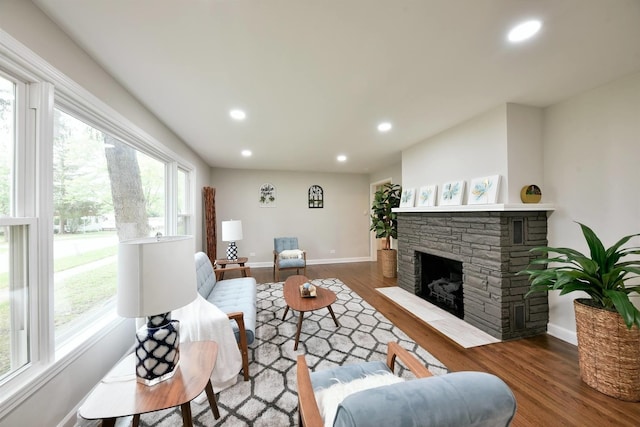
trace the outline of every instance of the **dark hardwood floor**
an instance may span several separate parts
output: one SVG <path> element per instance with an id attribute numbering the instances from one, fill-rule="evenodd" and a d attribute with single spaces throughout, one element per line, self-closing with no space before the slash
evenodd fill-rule
<path id="1" fill-rule="evenodd" d="M 461 347 L 390 301 L 374 290 L 379 287 L 396 286 L 396 279 L 383 278 L 378 263 L 366 262 L 307 266 L 308 278 L 338 278 L 385 316 L 419 344 L 442 362 L 452 371 L 475 370 L 493 373 L 503 379 L 511 388 L 516 396 L 518 407 L 512 426 L 640 426 L 640 403 L 623 402 L 602 394 L 592 389 L 580 380 L 577 350 L 575 346 L 547 335 L 466 349 Z M 272 268 L 252 268 L 252 274 L 259 283 L 273 282 Z M 296 272 L 286 271 L 281 274 L 281 280 Z"/>

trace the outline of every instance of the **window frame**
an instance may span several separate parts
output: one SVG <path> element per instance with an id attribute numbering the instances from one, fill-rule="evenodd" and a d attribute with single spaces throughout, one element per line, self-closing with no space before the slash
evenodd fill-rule
<path id="1" fill-rule="evenodd" d="M 53 182 L 53 110 L 57 108 L 117 138 L 146 154 L 165 163 L 166 181 L 165 225 L 167 234 L 176 232 L 178 220 L 177 191 L 177 170 L 186 172 L 189 185 L 188 212 L 180 215 L 189 217 L 187 234 L 194 234 L 195 166 L 143 130 L 0 29 L 0 72 L 5 78 L 24 86 L 20 91 L 20 111 L 16 125 L 16 144 L 14 158 L 16 180 L 14 186 L 17 199 L 10 218 L 0 219 L 0 225 L 27 225 L 29 234 L 27 267 L 29 278 L 29 309 L 30 329 L 29 333 L 30 359 L 29 363 L 0 382 L 0 419 L 79 357 L 89 348 L 126 320 L 117 316 L 114 310 L 65 346 L 56 349 L 53 319 Z M 16 104 L 18 104 L 18 89 L 16 89 Z"/>

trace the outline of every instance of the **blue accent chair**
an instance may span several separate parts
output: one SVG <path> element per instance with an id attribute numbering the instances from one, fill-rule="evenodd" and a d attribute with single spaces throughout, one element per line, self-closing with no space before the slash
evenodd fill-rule
<path id="1" fill-rule="evenodd" d="M 274 249 L 273 253 L 274 257 L 274 281 L 278 282 L 280 279 L 280 270 L 295 269 L 298 275 L 303 268 L 303 275 L 306 275 L 306 251 L 299 249 L 298 240 L 296 237 L 278 237 L 274 239 Z"/>
<path id="2" fill-rule="evenodd" d="M 333 427 L 373 426 L 399 427 L 451 426 L 462 427 L 497 427 L 510 426 L 516 411 L 516 400 L 510 388 L 500 379 L 494 375 L 481 372 L 457 372 L 433 377 L 423 364 L 395 342 L 389 342 L 387 362 L 375 361 L 346 365 L 310 373 L 304 355 L 298 355 L 297 374 L 300 426 L 309 427 L 320 427 L 325 426 L 315 393 L 339 383 L 349 383 L 357 379 L 379 375 L 393 373 L 396 358 L 415 375 L 415 379 L 384 385 L 374 385 L 370 388 L 362 389 L 346 396 L 337 405 Z"/>

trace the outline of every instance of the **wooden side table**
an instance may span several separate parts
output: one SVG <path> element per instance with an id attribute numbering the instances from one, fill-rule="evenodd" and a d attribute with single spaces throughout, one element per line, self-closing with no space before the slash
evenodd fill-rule
<path id="1" fill-rule="evenodd" d="M 135 355 L 131 354 L 112 369 L 94 389 L 79 409 L 79 415 L 86 419 L 102 419 L 102 426 L 115 426 L 116 418 L 133 415 L 133 426 L 138 427 L 140 414 L 180 406 L 182 414 L 184 426 L 192 426 L 190 402 L 205 389 L 215 420 L 220 417 L 210 378 L 217 358 L 218 344 L 212 341 L 200 341 L 180 344 L 180 360 L 173 377 L 153 386 L 147 386 L 136 381 L 135 372 Z"/>
<path id="2" fill-rule="evenodd" d="M 250 276 L 250 267 L 244 265 L 248 260 L 248 257 L 240 257 L 235 260 L 221 259 L 216 259 L 216 280 L 223 280 L 225 271 L 241 271 L 243 277 Z M 225 268 L 229 265 L 237 265 L 237 267 Z"/>

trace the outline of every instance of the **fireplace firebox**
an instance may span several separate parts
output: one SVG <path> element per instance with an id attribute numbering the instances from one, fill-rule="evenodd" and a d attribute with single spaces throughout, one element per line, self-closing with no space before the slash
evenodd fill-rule
<path id="1" fill-rule="evenodd" d="M 420 265 L 420 283 L 421 287 L 418 295 L 430 302 L 444 309 L 462 319 L 464 318 L 463 279 L 462 262 L 425 253 L 418 252 L 418 256 Z"/>

